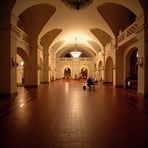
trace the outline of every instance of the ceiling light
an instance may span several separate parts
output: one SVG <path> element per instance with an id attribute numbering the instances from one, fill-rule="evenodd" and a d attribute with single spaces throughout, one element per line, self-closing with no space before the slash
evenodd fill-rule
<path id="1" fill-rule="evenodd" d="M 78 58 L 81 54 L 81 52 L 77 50 L 77 38 L 75 38 L 75 50 L 69 53 L 71 54 L 73 58 Z"/>

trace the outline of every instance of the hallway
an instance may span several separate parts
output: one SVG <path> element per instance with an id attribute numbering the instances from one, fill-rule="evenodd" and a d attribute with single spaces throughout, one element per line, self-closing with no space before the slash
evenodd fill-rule
<path id="1" fill-rule="evenodd" d="M 47 84 L 42 84 L 37 88 L 25 89 L 22 87 L 18 87 L 18 96 L 14 99 L 0 99 L 0 147 L 3 148 L 65 148 L 148 148 L 148 100 L 136 96 L 131 90 L 127 90 L 120 88 L 116 88 L 109 85 L 105 85 L 99 84 L 98 88 L 91 90 L 82 90 L 82 82 L 76 81 L 57 80 Z"/>

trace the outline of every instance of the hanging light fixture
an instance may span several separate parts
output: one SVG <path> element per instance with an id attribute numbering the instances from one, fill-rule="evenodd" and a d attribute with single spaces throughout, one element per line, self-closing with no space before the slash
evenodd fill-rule
<path id="1" fill-rule="evenodd" d="M 78 58 L 81 54 L 81 52 L 77 50 L 77 38 L 75 38 L 75 50 L 69 53 L 71 54 L 73 58 Z"/>
<path id="2" fill-rule="evenodd" d="M 77 10 L 83 9 L 89 6 L 93 1 L 94 0 L 61 0 L 64 4 L 70 8 Z"/>

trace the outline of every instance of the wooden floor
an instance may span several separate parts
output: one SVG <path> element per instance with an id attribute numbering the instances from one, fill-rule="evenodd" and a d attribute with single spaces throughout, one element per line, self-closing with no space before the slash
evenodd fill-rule
<path id="1" fill-rule="evenodd" d="M 122 88 L 115 88 L 110 85 L 99 84 L 99 86 L 91 90 L 83 90 L 82 82 L 78 81 L 69 81 L 60 80 L 49 83 L 51 84 L 41 84 L 39 88 L 25 89 L 22 87 L 18 87 L 18 96 L 14 99 L 0 99 L 0 148 L 148 148 L 148 100 L 141 97 L 137 97 L 136 92 L 130 90 L 126 90 Z"/>

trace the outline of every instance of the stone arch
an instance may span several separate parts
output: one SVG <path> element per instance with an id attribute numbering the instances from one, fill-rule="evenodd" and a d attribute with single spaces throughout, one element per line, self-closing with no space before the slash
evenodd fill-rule
<path id="1" fill-rule="evenodd" d="M 80 66 L 79 72 L 81 73 L 81 69 L 86 68 L 87 70 L 87 77 L 92 77 L 92 67 L 88 64 L 84 64 Z"/>
<path id="2" fill-rule="evenodd" d="M 55 12 L 55 7 L 51 6 L 52 5 L 45 3 L 41 3 L 43 4 L 36 4 L 27 8 L 20 14 L 19 14 L 18 18 L 19 18 L 17 22 L 17 26 L 23 30 L 23 31 L 29 35 L 30 39 L 30 44 L 32 45 L 36 45 L 37 43 L 37 39 L 42 29 L 47 22 Z"/>
<path id="3" fill-rule="evenodd" d="M 35 1 L 27 1 L 24 3 L 25 2 L 22 3 L 21 1 L 17 1 L 14 6 L 12 10 L 12 14 L 16 15 L 17 18 L 22 12 L 23 12 L 27 9 L 36 5 L 45 4 L 47 4 L 51 6 L 49 7 L 54 7 L 56 10 L 55 6 L 50 3 L 49 4 L 49 0 L 39 0 Z"/>
<path id="4" fill-rule="evenodd" d="M 16 54 L 17 60 L 17 64 L 18 62 L 17 67 L 17 84 L 21 85 L 21 87 L 23 83 L 24 85 L 26 78 L 26 67 L 29 66 L 29 58 L 25 50 L 19 47 L 17 49 L 17 56 Z"/>
<path id="5" fill-rule="evenodd" d="M 98 11 L 107 23 L 116 37 L 117 36 L 119 35 L 119 31 L 123 31 L 124 30 L 133 23 L 136 19 L 136 15 L 129 7 L 125 6 L 122 4 L 114 3 L 110 2 L 106 2 L 108 3 L 105 3 L 99 6 L 98 7 L 97 9 Z M 107 13 L 110 12 L 109 14 Z M 112 21 L 113 20 L 115 21 Z"/>
<path id="6" fill-rule="evenodd" d="M 70 67 L 68 66 L 64 68 L 64 78 L 66 79 L 70 79 L 71 78 L 71 74 L 72 72 Z"/>
<path id="7" fill-rule="evenodd" d="M 126 65 L 125 69 L 125 73 L 126 77 L 130 77 L 130 66 L 131 68 L 130 63 L 130 59 L 133 52 L 137 50 L 138 52 L 138 48 L 136 47 L 131 47 L 127 52 L 125 55 L 125 67 Z"/>
<path id="8" fill-rule="evenodd" d="M 126 83 L 125 85 L 134 89 L 137 89 L 138 71 L 137 59 L 138 57 L 138 49 L 137 47 L 133 47 L 129 49 L 125 56 L 125 77 Z"/>
<path id="9" fill-rule="evenodd" d="M 108 56 L 105 63 L 105 80 L 103 81 L 111 83 L 113 82 L 113 60 L 111 56 Z"/>
<path id="10" fill-rule="evenodd" d="M 87 79 L 88 75 L 88 69 L 85 65 L 85 67 L 82 67 L 81 70 L 81 74 L 80 78 L 83 79 Z"/>
<path id="11" fill-rule="evenodd" d="M 29 57 L 25 50 L 19 47 L 17 47 L 17 53 L 24 61 L 25 65 L 29 65 Z"/>

